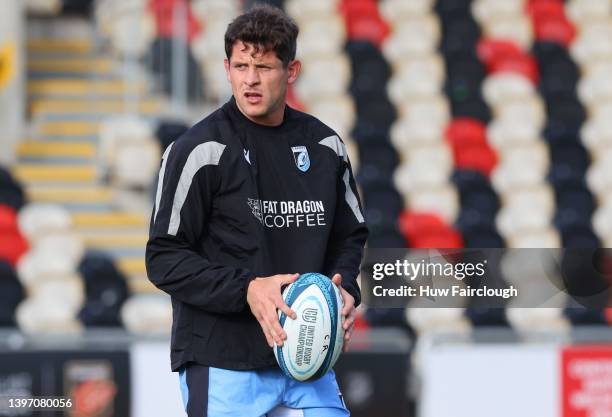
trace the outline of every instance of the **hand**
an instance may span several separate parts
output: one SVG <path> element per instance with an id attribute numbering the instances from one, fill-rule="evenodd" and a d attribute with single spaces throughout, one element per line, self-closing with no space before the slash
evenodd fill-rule
<path id="1" fill-rule="evenodd" d="M 343 327 L 345 333 L 344 337 L 343 352 L 347 352 L 350 340 L 354 329 L 354 325 L 356 314 L 355 300 L 353 296 L 348 293 L 341 285 L 342 277 L 340 274 L 336 274 L 332 277 L 332 281 L 339 289 L 344 303 L 343 308 L 341 313 L 344 318 Z"/>
<path id="2" fill-rule="evenodd" d="M 275 342 L 278 346 L 282 346 L 287 337 L 279 322 L 277 311 L 278 308 L 286 315 L 292 319 L 296 319 L 296 314 L 287 306 L 282 297 L 281 286 L 292 283 L 298 278 L 299 274 L 281 274 L 268 277 L 260 277 L 250 282 L 247 291 L 247 302 L 253 314 L 260 324 L 269 346 L 273 348 Z"/>

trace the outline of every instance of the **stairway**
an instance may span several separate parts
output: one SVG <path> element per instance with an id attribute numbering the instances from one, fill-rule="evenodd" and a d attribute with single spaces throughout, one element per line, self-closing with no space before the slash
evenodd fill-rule
<path id="1" fill-rule="evenodd" d="M 115 258 L 118 266 L 129 278 L 129 285 L 134 294 L 155 290 L 146 277 L 144 254 L 151 207 L 140 209 L 125 209 L 120 202 L 121 193 L 110 186 L 100 175 L 98 152 L 98 127 L 104 118 L 137 109 L 137 113 L 147 118 L 154 118 L 163 108 L 163 102 L 148 92 L 147 83 L 143 80 L 127 84 L 120 75 L 122 64 L 98 45 L 92 23 L 84 20 L 68 21 L 29 21 L 27 51 L 27 84 L 29 123 L 29 136 L 17 146 L 17 162 L 13 168 L 14 175 L 24 184 L 30 201 L 61 204 L 72 213 L 75 228 L 89 249 L 106 251 Z M 126 93 L 136 94 L 140 98 L 137 107 L 123 99 Z"/>

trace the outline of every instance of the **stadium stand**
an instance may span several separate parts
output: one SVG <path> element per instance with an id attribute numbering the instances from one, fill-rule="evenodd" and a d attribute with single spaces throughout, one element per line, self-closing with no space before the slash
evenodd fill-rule
<path id="1" fill-rule="evenodd" d="M 332 127 L 346 143 L 363 199 L 370 248 L 534 248 L 560 249 L 537 258 L 537 253 L 508 252 L 489 266 L 525 294 L 550 291 L 556 281 L 573 288 L 539 309 L 519 309 L 526 297 L 496 309 L 463 302 L 446 309 L 429 309 L 415 302 L 407 310 L 365 307 L 357 325 L 363 330 L 381 326 L 399 327 L 415 341 L 413 364 L 418 373 L 429 333 L 448 332 L 467 337 L 476 327 L 503 326 L 523 335 L 544 330 L 567 336 L 574 325 L 608 325 L 612 320 L 609 308 L 581 309 L 573 299 L 589 276 L 593 293 L 610 284 L 597 280 L 611 270 L 609 252 L 603 251 L 589 264 L 560 253 L 562 249 L 610 248 L 612 243 L 612 0 L 289 0 L 265 2 L 282 8 L 299 23 L 298 56 L 303 65 L 299 81 L 289 89 L 289 105 L 315 115 Z M 27 83 L 28 129 L 15 151 L 17 162 L 8 169 L 0 167 L 0 294 L 0 326 L 17 326 L 25 332 L 81 332 L 84 328 L 123 327 L 135 333 L 166 333 L 172 321 L 169 301 L 147 281 L 143 256 L 160 155 L 185 129 L 232 94 L 223 66 L 223 33 L 231 19 L 257 2 L 233 0 L 28 0 Z"/>

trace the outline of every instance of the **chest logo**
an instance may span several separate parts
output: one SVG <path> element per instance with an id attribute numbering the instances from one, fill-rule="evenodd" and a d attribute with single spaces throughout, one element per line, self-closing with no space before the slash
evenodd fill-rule
<path id="1" fill-rule="evenodd" d="M 296 166 L 300 171 L 305 172 L 309 169 L 310 165 L 310 161 L 308 152 L 305 146 L 296 146 L 291 148 Z"/>

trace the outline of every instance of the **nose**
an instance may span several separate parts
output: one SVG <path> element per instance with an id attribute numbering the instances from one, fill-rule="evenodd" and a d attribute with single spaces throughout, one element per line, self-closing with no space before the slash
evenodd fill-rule
<path id="1" fill-rule="evenodd" d="M 245 79 L 245 83 L 249 86 L 253 86 L 259 83 L 259 75 L 257 69 L 254 67 L 249 67 Z"/>

